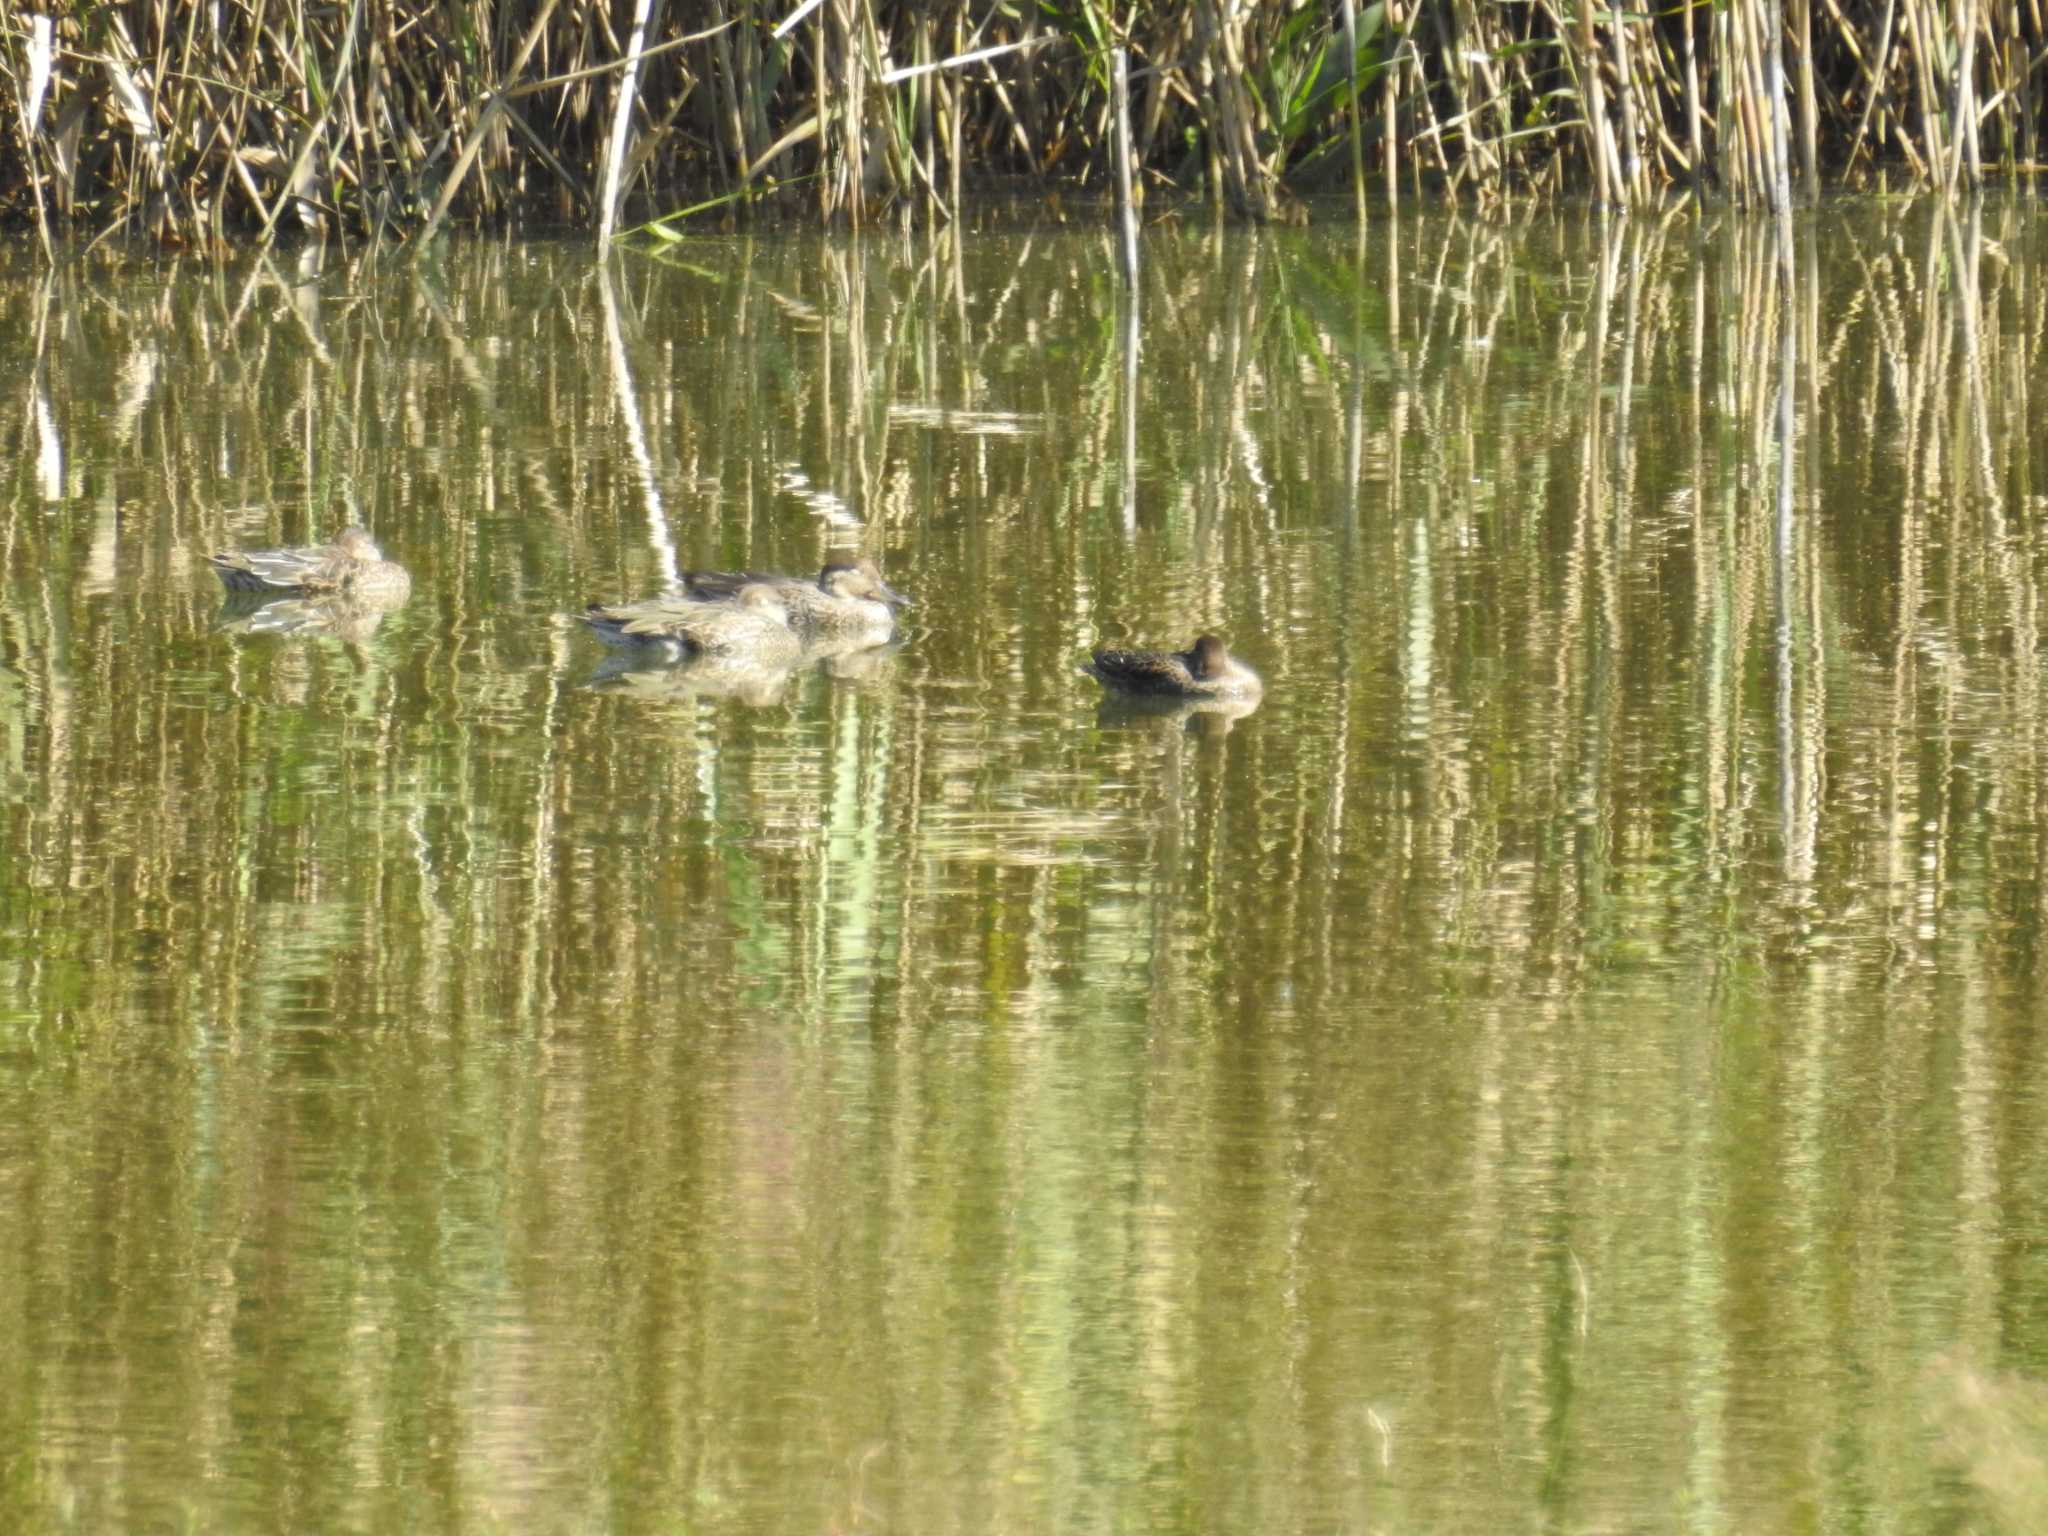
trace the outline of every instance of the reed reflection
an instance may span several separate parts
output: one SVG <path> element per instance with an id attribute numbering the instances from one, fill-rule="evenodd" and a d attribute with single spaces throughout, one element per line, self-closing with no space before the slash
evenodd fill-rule
<path id="1" fill-rule="evenodd" d="M 1680 1496 L 1724 1526 L 1768 1526 L 1783 1508 L 1940 1513 L 1997 1470 L 1974 1411 L 1921 1412 L 1929 1380 L 2023 1411 L 2048 1355 L 2031 1313 L 2044 1225 L 2038 1054 L 2042 544 L 2032 387 L 2047 329 L 2033 212 L 2018 202 L 1970 214 L 1888 204 L 1794 227 L 1791 251 L 1747 221 L 1402 218 L 1369 245 L 1165 226 L 1149 233 L 1139 349 L 1099 238 L 1045 229 L 969 241 L 708 239 L 603 268 L 566 246 L 459 245 L 423 264 L 66 269 L 0 311 L 0 356 L 22 359 L 24 471 L 0 511 L 0 961 L 14 1046 L 0 1069 L 0 1158 L 18 1231 L 0 1286 L 42 1395 L 0 1409 L 27 1459 L 7 1507 L 135 1526 L 196 1488 L 207 1518 L 287 1507 L 375 1524 L 362 1464 L 451 1525 L 487 1506 L 544 1526 L 605 1509 L 785 1526 L 877 1510 L 899 1525 L 1312 1525 L 1337 1503 L 1395 1523 L 1625 1523 Z M 761 677 L 608 659 L 571 618 L 591 598 L 671 592 L 688 569 L 810 573 L 853 551 L 918 600 L 892 644 Z M 356 647 L 219 635 L 207 551 L 314 540 L 340 497 L 412 571 L 413 599 Z M 1098 646 L 1224 635 L 1265 680 L 1257 712 L 1120 713 L 1077 670 Z M 166 1423 L 112 1466 L 92 1425 Z M 312 1412 L 304 1431 L 256 1449 L 244 1428 Z"/>

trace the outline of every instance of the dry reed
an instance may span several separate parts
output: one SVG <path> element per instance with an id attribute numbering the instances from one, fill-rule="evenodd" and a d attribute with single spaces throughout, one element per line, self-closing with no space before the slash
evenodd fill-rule
<path id="1" fill-rule="evenodd" d="M 1460 0 L 1386 0 L 1363 11 L 1296 0 L 1250 7 L 1203 0 L 1117 9 L 1098 0 L 1018 15 L 957 0 L 719 0 L 683 15 L 641 5 L 621 26 L 589 0 L 361 0 L 325 8 L 241 0 L 204 8 L 161 0 L 59 13 L 0 0 L 0 211 L 47 231 L 146 233 L 170 244 L 211 245 L 253 230 L 266 242 L 284 222 L 348 239 L 429 232 L 445 218 L 612 227 L 748 205 L 811 207 L 824 219 L 857 224 L 896 207 L 950 219 L 967 191 L 1060 183 L 1106 193 L 1115 178 L 1112 54 L 1128 50 L 1134 92 L 1130 165 L 1142 184 L 1206 194 L 1248 219 L 1294 216 L 1301 199 L 1377 169 L 1390 204 L 1403 178 L 1482 196 L 1584 191 L 1612 205 L 1645 206 L 1686 185 L 1747 205 L 1782 207 L 1792 193 L 1886 171 L 1951 192 L 2031 170 L 2042 124 L 2035 78 L 2048 54 L 2037 0 L 1821 0 L 1734 0 L 1647 10 L 1546 1 L 1520 8 Z"/>

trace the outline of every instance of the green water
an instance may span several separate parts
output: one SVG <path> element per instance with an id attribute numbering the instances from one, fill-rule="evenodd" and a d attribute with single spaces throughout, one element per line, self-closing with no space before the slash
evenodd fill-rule
<path id="1" fill-rule="evenodd" d="M 940 238 L 713 237 L 603 266 L 565 244 L 460 244 L 421 264 L 336 253 L 214 267 L 87 257 L 46 279 L 26 249 L 0 268 L 0 918 L 0 1525 L 14 1531 L 1097 1532 L 2038 1530 L 2048 1525 L 2048 1104 L 2041 905 L 2048 878 L 2047 505 L 2032 455 L 2048 448 L 2048 228 L 2016 201 L 1971 212 L 1853 203 L 1803 217 L 1788 245 L 1736 218 L 1409 217 L 1371 232 L 1150 228 L 1141 301 L 1127 312 L 1105 232 L 1050 224 Z M 733 692 L 686 671 L 621 670 L 573 615 L 700 567 L 810 571 L 838 552 L 871 554 L 914 600 L 899 646 Z M 354 516 L 414 575 L 411 601 L 347 633 L 251 634 L 224 607 L 206 553 L 322 539 Z M 1180 646 L 1209 629 L 1264 673 L 1266 700 L 1240 719 L 1108 711 L 1078 667 L 1093 644 Z"/>

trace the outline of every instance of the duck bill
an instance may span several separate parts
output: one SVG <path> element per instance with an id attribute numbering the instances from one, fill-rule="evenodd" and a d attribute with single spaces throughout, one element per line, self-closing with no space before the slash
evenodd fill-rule
<path id="1" fill-rule="evenodd" d="M 883 600 L 895 608 L 907 608 L 915 605 L 911 598 L 895 589 L 885 581 L 878 582 Z"/>

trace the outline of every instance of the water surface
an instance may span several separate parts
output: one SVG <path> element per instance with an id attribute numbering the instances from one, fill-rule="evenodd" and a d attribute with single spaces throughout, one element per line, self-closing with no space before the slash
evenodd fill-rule
<path id="1" fill-rule="evenodd" d="M 2038 1529 L 2048 1521 L 2048 1108 L 2043 1101 L 2044 696 L 2044 230 L 2029 204 L 1993 204 L 1956 222 L 1933 206 L 1848 204 L 1802 217 L 1788 244 L 1738 218 L 1406 217 L 1368 234 L 1156 225 L 1133 308 L 1105 232 L 1045 222 L 939 237 L 721 236 L 602 264 L 566 244 L 458 244 L 424 261 L 316 252 L 226 267 L 86 258 L 47 278 L 18 250 L 0 275 L 0 815 L 0 1513 L 12 1530 L 1097 1531 Z M 864 551 L 916 599 L 899 646 L 751 689 L 616 663 L 573 617 L 586 601 L 653 594 L 688 567 L 804 570 Z M 204 555 L 325 537 L 353 516 L 414 573 L 411 602 L 354 631 L 273 636 L 236 628 Z M 1264 673 L 1266 701 L 1241 719 L 1109 711 L 1077 668 L 1093 644 L 1182 644 L 1209 629 Z"/>

